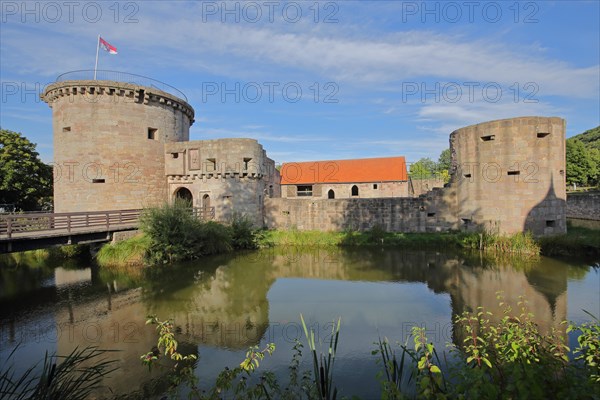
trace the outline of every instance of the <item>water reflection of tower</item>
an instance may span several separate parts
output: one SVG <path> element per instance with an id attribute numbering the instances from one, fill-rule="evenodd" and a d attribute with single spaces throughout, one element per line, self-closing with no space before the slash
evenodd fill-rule
<path id="1" fill-rule="evenodd" d="M 492 313 L 491 322 L 498 322 L 503 316 L 504 306 L 499 305 L 499 300 L 495 298 L 494 293 L 501 293 L 504 303 L 513 309 L 512 315 L 517 315 L 521 312 L 518 303 L 522 297 L 526 302 L 527 311 L 533 314 L 533 320 L 537 324 L 541 334 L 549 334 L 553 328 L 563 335 L 565 334 L 565 326 L 559 324 L 567 318 L 567 272 L 564 266 L 555 261 L 545 258 L 542 262 L 527 266 L 520 270 L 514 266 L 506 264 L 502 264 L 492 267 L 462 267 L 456 270 L 456 279 L 459 283 L 455 288 L 450 290 L 453 316 L 461 315 L 465 311 L 470 312 L 477 311 L 477 307 L 483 307 Z M 464 330 L 453 325 L 453 342 L 457 345 L 461 345 L 465 336 Z"/>

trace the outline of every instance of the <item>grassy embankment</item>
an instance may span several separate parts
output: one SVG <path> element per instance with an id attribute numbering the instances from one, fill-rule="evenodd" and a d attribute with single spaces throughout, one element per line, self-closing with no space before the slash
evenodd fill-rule
<path id="1" fill-rule="evenodd" d="M 354 247 L 371 246 L 398 247 L 418 249 L 480 249 L 487 252 L 496 253 L 509 253 L 529 257 L 536 257 L 541 252 L 538 244 L 530 234 L 519 234 L 508 236 L 472 233 L 392 233 L 376 228 L 366 232 L 333 232 L 284 230 L 255 231 L 253 241 L 256 248 L 283 246 L 298 247 Z M 102 266 L 123 266 L 141 264 L 146 260 L 152 242 L 147 236 L 142 235 L 111 245 L 106 245 L 97 253 L 97 261 Z"/>
<path id="2" fill-rule="evenodd" d="M 506 253 L 529 256 L 545 255 L 550 256 L 587 256 L 596 258 L 600 257 L 600 230 L 582 227 L 578 227 L 568 224 L 568 234 L 537 238 L 528 233 L 522 234 L 504 235 L 484 233 L 464 233 L 460 232 L 442 233 L 404 233 L 386 232 L 375 229 L 367 232 L 328 232 L 291 230 L 287 231 L 265 231 L 259 241 L 262 247 L 285 246 L 379 246 L 414 248 L 453 248 L 471 250 L 481 250 L 488 253 Z"/>
<path id="3" fill-rule="evenodd" d="M 568 233 L 563 235 L 551 236 L 538 239 L 541 247 L 541 253 L 545 255 L 556 256 L 587 256 L 596 258 L 600 258 L 600 230 L 573 226 L 568 223 Z"/>
<path id="4" fill-rule="evenodd" d="M 283 230 L 255 231 L 253 241 L 255 248 L 286 246 L 295 247 L 349 247 L 374 246 L 419 249 L 451 249 L 480 250 L 492 254 L 511 254 L 528 257 L 534 257 L 540 254 L 552 256 L 587 256 L 595 258 L 600 257 L 600 230 L 570 226 L 567 234 L 535 239 L 530 234 L 498 235 L 483 233 L 406 233 L 386 232 L 377 228 L 366 232 L 334 232 Z M 104 245 L 96 255 L 96 260 L 102 267 L 131 267 L 145 264 L 152 241 L 147 235 L 142 234 L 117 243 Z M 88 250 L 79 246 L 64 246 L 55 248 L 3 255 L 0 258 L 0 264 L 11 265 L 36 265 L 80 256 Z M 252 248 L 248 243 L 244 248 Z"/>

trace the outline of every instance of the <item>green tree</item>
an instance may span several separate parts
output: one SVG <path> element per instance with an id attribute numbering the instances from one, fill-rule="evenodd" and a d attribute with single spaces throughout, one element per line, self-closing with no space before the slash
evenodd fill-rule
<path id="1" fill-rule="evenodd" d="M 590 148 L 588 151 L 593 164 L 594 164 L 594 170 L 590 173 L 588 177 L 591 183 L 597 186 L 600 186 L 600 149 L 596 148 Z"/>
<path id="2" fill-rule="evenodd" d="M 432 177 L 434 172 L 436 169 L 436 163 L 429 158 L 422 158 L 410 166 L 409 174 L 412 179 L 427 179 Z"/>
<path id="3" fill-rule="evenodd" d="M 566 141 L 566 180 L 568 185 L 572 185 L 574 183 L 580 185 L 587 185 L 590 178 L 594 179 L 596 175 L 596 166 L 591 154 L 580 140 L 574 139 L 575 140 L 570 139 Z"/>
<path id="4" fill-rule="evenodd" d="M 14 204 L 17 209 L 26 210 L 38 209 L 45 203 L 51 200 L 52 192 L 52 167 L 44 163 L 39 159 L 39 155 L 35 150 L 36 146 L 19 133 L 8 130 L 0 129 L 0 203 L 7 204 Z"/>
<path id="5" fill-rule="evenodd" d="M 449 171 L 451 166 L 451 153 L 449 148 L 442 151 L 438 159 L 437 168 L 440 172 L 443 170 Z"/>

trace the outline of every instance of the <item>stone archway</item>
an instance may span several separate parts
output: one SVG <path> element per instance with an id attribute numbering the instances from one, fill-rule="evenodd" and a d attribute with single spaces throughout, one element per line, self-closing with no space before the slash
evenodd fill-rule
<path id="1" fill-rule="evenodd" d="M 191 192 L 188 188 L 184 187 L 180 187 L 175 191 L 174 196 L 174 200 L 184 201 L 189 203 L 191 207 L 193 203 L 193 196 Z"/>

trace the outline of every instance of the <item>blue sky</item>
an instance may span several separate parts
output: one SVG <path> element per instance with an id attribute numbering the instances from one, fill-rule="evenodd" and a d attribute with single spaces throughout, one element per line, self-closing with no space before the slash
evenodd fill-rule
<path id="1" fill-rule="evenodd" d="M 119 49 L 116 56 L 101 51 L 98 68 L 134 73 L 163 81 L 184 91 L 197 116 L 189 137 L 193 140 L 235 137 L 257 138 L 276 162 L 355 158 L 404 155 L 409 162 L 428 156 L 435 159 L 448 144 L 448 136 L 454 129 L 489 120 L 529 115 L 558 116 L 567 119 L 567 138 L 600 124 L 600 1 L 472 1 L 443 2 L 399 1 L 305 1 L 109 2 L 65 1 L 38 2 L 2 1 L 0 28 L 0 127 L 21 132 L 36 143 L 44 161 L 52 161 L 51 109 L 35 95 L 62 72 L 94 68 L 97 34 Z"/>

